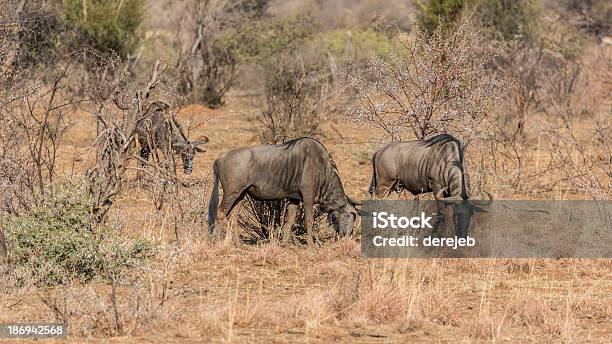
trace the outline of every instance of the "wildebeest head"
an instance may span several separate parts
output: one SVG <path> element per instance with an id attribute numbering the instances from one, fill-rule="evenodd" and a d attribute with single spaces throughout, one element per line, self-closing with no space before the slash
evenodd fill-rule
<path id="1" fill-rule="evenodd" d="M 174 151 L 179 155 L 180 155 L 183 163 L 183 170 L 186 175 L 188 175 L 192 172 L 193 166 L 193 162 L 196 152 L 206 152 L 203 148 L 198 147 L 199 145 L 203 145 L 209 142 L 209 138 L 205 137 L 204 136 L 202 140 L 192 141 L 191 142 L 186 139 L 182 141 L 177 142 L 173 144 Z"/>
<path id="2" fill-rule="evenodd" d="M 442 204 L 451 208 L 453 212 L 453 220 L 455 231 L 458 236 L 463 238 L 467 237 L 473 216 L 475 212 L 482 212 L 487 211 L 483 208 L 491 204 L 493 200 L 493 198 L 491 194 L 485 191 L 489 198 L 489 200 L 485 201 L 465 199 L 459 196 L 451 197 L 445 197 L 445 193 L 449 189 L 443 188 L 435 195 L 435 199 Z"/>
<path id="3" fill-rule="evenodd" d="M 353 200 L 347 196 L 346 199 L 346 204 L 342 207 L 337 209 L 333 209 L 328 215 L 328 219 L 329 223 L 333 225 L 335 230 L 338 235 L 343 236 L 347 236 L 352 234 L 356 219 L 360 212 L 360 210 L 356 207 L 362 204 Z"/>
<path id="4" fill-rule="evenodd" d="M 175 153 L 181 156 L 183 163 L 183 168 L 184 174 L 188 175 L 192 172 L 193 166 L 193 162 L 196 152 L 205 153 L 204 149 L 197 146 L 207 144 L 210 140 L 204 135 L 201 140 L 194 141 L 190 141 L 184 131 L 181 125 L 180 125 L 173 116 L 170 123 L 172 127 L 173 137 L 173 149 Z"/>

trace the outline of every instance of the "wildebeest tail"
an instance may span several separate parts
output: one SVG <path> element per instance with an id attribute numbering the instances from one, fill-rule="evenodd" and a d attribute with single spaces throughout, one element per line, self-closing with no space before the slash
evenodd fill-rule
<path id="1" fill-rule="evenodd" d="M 372 198 L 376 190 L 377 182 L 377 173 L 375 160 L 376 158 L 376 152 L 372 158 L 372 178 L 371 183 L 369 188 L 369 192 Z"/>
<path id="2" fill-rule="evenodd" d="M 217 211 L 218 207 L 219 197 L 219 173 L 218 162 L 219 161 L 215 160 L 213 166 L 214 181 L 213 182 L 213 188 L 209 202 L 208 221 L 209 234 L 213 234 Z"/>

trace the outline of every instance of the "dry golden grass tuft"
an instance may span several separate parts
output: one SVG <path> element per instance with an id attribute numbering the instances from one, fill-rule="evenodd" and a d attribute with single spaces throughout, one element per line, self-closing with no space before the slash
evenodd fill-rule
<path id="1" fill-rule="evenodd" d="M 470 260 L 448 259 L 422 260 L 364 260 L 355 254 L 357 243 L 343 240 L 314 248 L 262 244 L 257 246 L 241 245 L 230 247 L 221 242 L 194 241 L 179 249 L 171 244 L 138 272 L 124 277 L 113 295 L 112 285 L 101 283 L 86 285 L 73 284 L 48 290 L 5 291 L 0 306 L 1 321 L 46 320 L 67 320 L 71 327 L 71 338 L 140 338 L 156 342 L 215 339 L 239 342 L 257 340 L 303 341 L 312 340 L 403 341 L 416 338 L 433 342 L 454 340 L 479 341 L 528 342 L 540 338 L 557 342 L 579 342 L 588 336 L 591 342 L 605 342 L 600 334 L 610 330 L 610 261 L 553 260 L 541 262 L 532 260 Z M 576 271 L 588 271 L 589 279 Z"/>

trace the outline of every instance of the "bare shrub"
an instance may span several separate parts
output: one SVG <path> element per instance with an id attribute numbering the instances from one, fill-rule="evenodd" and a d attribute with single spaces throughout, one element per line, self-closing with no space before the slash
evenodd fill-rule
<path id="1" fill-rule="evenodd" d="M 493 45 L 497 51 L 496 68 L 508 77 L 516 81 L 508 91 L 509 118 L 516 126 L 507 128 L 516 140 L 525 140 L 528 135 L 525 126 L 526 116 L 546 110 L 552 107 L 551 98 L 573 108 L 577 113 L 583 110 L 577 107 L 586 105 L 578 103 L 576 98 L 584 81 L 582 77 L 582 67 L 580 61 L 580 51 L 584 46 L 584 40 L 581 34 L 558 18 L 545 18 L 544 22 L 547 28 L 530 39 L 517 39 L 501 43 L 497 42 Z"/>
<path id="2" fill-rule="evenodd" d="M 97 126 L 97 136 L 91 148 L 93 159 L 89 162 L 86 177 L 89 192 L 92 196 L 93 227 L 110 221 L 121 226 L 128 224 L 139 226 L 168 226 L 174 233 L 177 247 L 201 235 L 206 203 L 203 196 L 207 193 L 208 177 L 183 179 L 177 172 L 177 165 L 185 168 L 185 161 L 180 162 L 184 152 L 175 150 L 173 135 L 179 135 L 186 140 L 190 131 L 205 121 L 200 121 L 183 128 L 175 118 L 180 109 L 169 105 L 182 102 L 182 97 L 176 94 L 176 85 L 173 72 L 160 58 L 156 60 L 147 79 L 139 80 L 130 73 L 127 65 L 116 57 L 109 59 L 92 53 L 88 58 L 98 60 L 90 73 L 90 82 L 86 91 L 92 101 L 79 108 L 91 114 Z M 126 218 L 121 208 L 112 207 L 117 199 L 129 198 L 129 193 L 140 192 L 154 205 L 153 213 L 145 219 L 151 223 L 138 223 L 139 219 L 130 216 Z M 142 151 L 135 149 L 146 141 L 148 156 L 141 156 Z M 155 131 L 151 132 L 151 124 L 161 118 L 163 122 L 155 122 Z"/>
<path id="3" fill-rule="evenodd" d="M 182 320 L 181 309 L 174 303 L 180 296 L 177 292 L 171 289 L 171 281 L 175 274 L 176 266 L 182 252 L 169 249 L 160 258 L 160 265 L 141 264 L 130 270 L 122 270 L 121 273 L 110 274 L 108 283 L 104 285 L 86 285 L 70 284 L 62 288 L 43 290 L 37 293 L 38 298 L 44 306 L 43 313 L 71 326 L 71 334 L 78 336 L 112 337 L 126 335 L 137 335 L 159 326 L 166 329 L 167 324 Z"/>
<path id="4" fill-rule="evenodd" d="M 254 199 L 247 195 L 242 202 L 242 206 L 244 210 L 239 216 L 238 223 L 240 227 L 246 230 L 248 241 L 256 242 L 262 240 L 269 240 L 273 242 L 284 240 L 288 239 L 283 237 L 283 227 L 292 225 L 287 222 L 287 214 L 289 202 L 281 200 L 275 201 L 261 201 Z"/>
<path id="5" fill-rule="evenodd" d="M 0 5 L 0 48 L 0 85 L 7 82 L 19 81 L 19 77 L 25 70 L 43 63 L 51 62 L 57 55 L 55 47 L 59 33 L 64 29 L 59 22 L 58 15 L 47 1 L 41 0 L 21 0 L 17 1 L 9 0 L 1 0 Z"/>
<path id="6" fill-rule="evenodd" d="M 499 104 L 497 114 L 485 119 L 485 125 L 488 129 L 484 136 L 483 144 L 488 155 L 493 156 L 489 164 L 483 164 L 494 174 L 500 177 L 503 183 L 517 191 L 530 189 L 534 180 L 559 167 L 554 161 L 539 158 L 542 153 L 539 148 L 535 151 L 532 147 L 541 147 L 543 125 L 539 122 L 533 119 L 542 112 L 542 98 L 544 83 L 542 79 L 545 62 L 548 56 L 543 46 L 530 42 L 514 40 L 495 48 L 499 53 L 495 61 L 495 68 L 507 77 L 514 81 L 505 91 L 504 101 Z"/>
<path id="7" fill-rule="evenodd" d="M 504 174 L 512 189 L 520 192 L 539 193 L 560 190 L 575 192 L 585 192 L 602 199 L 602 191 L 609 188 L 604 177 L 609 171 L 609 164 L 600 158 L 601 153 L 605 154 L 611 145 L 605 137 L 609 127 L 609 121 L 601 113 L 609 96 L 605 82 L 599 78 L 600 71 L 594 72 L 585 67 L 589 64 L 607 64 L 605 58 L 583 56 L 584 41 L 580 33 L 560 20 L 547 18 L 547 30 L 542 32 L 538 42 L 509 42 L 500 52 L 496 67 L 517 81 L 508 89 L 506 100 L 497 115 L 486 120 L 491 129 L 486 133 L 485 145 L 494 158 L 489 165 L 497 176 Z M 594 155 L 584 153 L 591 150 L 602 152 Z"/>
<path id="8" fill-rule="evenodd" d="M 66 114 L 69 109 L 85 100 L 81 97 L 73 96 L 69 74 L 76 68 L 76 56 L 71 56 L 56 62 L 46 74 L 47 78 L 23 80 L 12 88 L 7 96 L 0 99 L 0 166 L 0 175 L 2 195 L 0 199 L 0 207 L 7 213 L 14 214 L 41 203 L 52 190 L 58 173 L 56 168 L 60 145 L 66 132 L 72 126 Z"/>
<path id="9" fill-rule="evenodd" d="M 306 243 L 307 238 L 306 235 L 305 218 L 302 202 L 297 205 L 293 204 L 288 200 L 262 201 L 246 196 L 242 204 L 243 210 L 238 219 L 238 223 L 244 231 L 243 237 L 247 242 L 256 243 L 262 241 L 280 242 L 278 241 Z M 331 239 L 335 234 L 328 231 L 326 214 L 317 207 L 315 207 L 313 228 L 319 241 L 323 241 Z M 285 230 L 287 227 L 290 229 L 286 234 Z M 289 237 L 284 236 L 289 233 Z"/>
<path id="10" fill-rule="evenodd" d="M 265 62 L 263 67 L 265 104 L 265 109 L 259 119 L 264 128 L 262 141 L 268 143 L 282 143 L 295 138 L 315 135 L 323 115 L 325 102 L 330 95 L 330 87 L 328 75 L 323 72 L 323 67 L 317 64 L 316 57 L 290 53 L 283 53 Z"/>
<path id="11" fill-rule="evenodd" d="M 572 190 L 579 190 L 586 193 L 594 200 L 604 200 L 612 198 L 612 184 L 610 183 L 612 175 L 612 162 L 609 157 L 611 153 L 612 122 L 607 115 L 600 116 L 595 114 L 590 115 L 589 124 L 586 129 L 586 135 L 590 140 L 580 139 L 576 133 L 575 123 L 565 109 L 557 105 L 556 116 L 558 125 L 553 127 L 547 136 L 551 150 L 551 159 L 557 162 L 561 166 L 559 179 L 566 182 Z"/>
<path id="12" fill-rule="evenodd" d="M 559 101 L 551 95 L 551 110 L 546 111 L 551 123 L 545 137 L 550 149 L 550 159 L 556 162 L 559 167 L 555 172 L 556 182 L 562 187 L 569 187 L 569 191 L 585 193 L 595 200 L 604 200 L 612 198 L 612 184 L 610 183 L 612 174 L 612 166 L 611 153 L 612 121 L 605 109 L 606 95 L 593 104 L 584 104 L 585 99 L 578 96 L 578 92 L 588 92 L 589 88 L 594 86 L 594 82 L 589 85 L 578 85 L 576 91 L 570 91 L 571 100 L 561 97 Z M 577 84 L 582 80 L 576 80 Z M 596 93 L 596 89 L 590 92 Z"/>
<path id="13" fill-rule="evenodd" d="M 155 184 L 149 184 L 145 187 L 145 191 L 151 194 L 157 193 L 158 197 L 164 199 L 165 203 L 163 208 L 155 204 L 157 211 L 155 215 L 159 217 L 159 222 L 155 222 L 155 225 L 160 226 L 167 227 L 175 241 L 176 247 L 182 248 L 191 244 L 200 242 L 207 239 L 204 235 L 208 210 L 208 197 L 210 194 L 210 181 L 209 176 L 202 178 L 192 179 L 187 182 L 169 179 L 165 191 L 159 189 L 155 189 Z M 160 185 L 160 180 L 156 185 Z"/>
<path id="14" fill-rule="evenodd" d="M 191 93 L 194 98 L 202 101 L 214 108 L 218 107 L 223 104 L 224 95 L 235 83 L 242 50 L 250 44 L 250 38 L 242 34 L 242 26 L 264 15 L 268 0 L 218 0 L 206 1 L 196 0 L 191 3 L 188 9 L 189 20 L 193 22 L 192 32 L 193 40 L 188 51 L 179 58 L 178 69 L 183 71 L 182 91 L 186 94 Z"/>
<path id="15" fill-rule="evenodd" d="M 373 58 L 364 74 L 348 71 L 346 81 L 354 94 L 355 100 L 354 105 L 347 108 L 347 115 L 349 119 L 361 125 L 382 130 L 382 134 L 379 138 L 384 141 L 393 141 L 411 138 L 423 139 L 435 133 L 450 132 L 467 143 L 479 135 L 481 129 L 478 125 L 500 99 L 504 80 L 486 68 L 492 57 L 487 55 L 479 48 L 481 41 L 475 32 L 469 29 L 468 21 L 446 36 L 439 27 L 430 38 L 425 32 L 417 30 L 413 41 L 397 37 L 395 51 L 386 58 Z"/>
<path id="16" fill-rule="evenodd" d="M 120 98 L 122 92 L 117 89 L 117 80 L 105 85 L 106 80 L 101 80 L 99 92 L 103 96 L 98 100 L 99 104 L 93 113 L 96 119 L 99 130 L 98 136 L 94 145 L 96 156 L 95 163 L 87 170 L 87 178 L 89 182 L 89 191 L 93 197 L 93 208 L 94 220 L 97 224 L 103 222 L 115 199 L 118 195 L 126 179 L 130 161 L 134 160 L 133 148 L 135 141 L 137 125 L 157 109 L 155 101 L 150 98 L 154 89 L 159 85 L 161 77 L 167 66 L 158 59 L 153 68 L 149 79 L 144 87 L 138 90 L 136 84 L 132 83 L 126 88 L 133 91 L 133 98 L 125 104 Z M 164 169 L 164 164 L 157 164 L 154 171 L 164 184 L 167 179 L 172 177 L 171 170 Z M 118 63 L 105 68 L 116 68 L 122 64 Z M 122 69 L 117 69 L 114 73 L 121 73 Z"/>
<path id="17" fill-rule="evenodd" d="M 498 56 L 495 62 L 498 69 L 503 70 L 508 77 L 515 81 L 509 91 L 507 97 L 509 98 L 507 102 L 510 106 L 506 117 L 498 116 L 498 118 L 504 118 L 501 124 L 503 134 L 511 140 L 525 139 L 525 120 L 528 114 L 538 109 L 538 89 L 541 85 L 538 81 L 543 51 L 542 47 L 533 46 L 528 43 L 520 41 L 510 41 L 502 49 L 504 52 Z"/>

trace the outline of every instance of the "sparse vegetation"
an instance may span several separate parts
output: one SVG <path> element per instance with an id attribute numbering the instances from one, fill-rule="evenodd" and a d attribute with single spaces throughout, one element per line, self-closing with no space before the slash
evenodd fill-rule
<path id="1" fill-rule="evenodd" d="M 150 249 L 148 244 L 141 240 L 125 243 L 120 237 L 118 231 L 112 228 L 104 228 L 95 233 L 91 227 L 91 201 L 82 188 L 71 186 L 64 186 L 56 189 L 53 194 L 40 205 L 21 215 L 8 218 L 3 226 L 6 233 L 9 252 L 8 258 L 12 265 L 11 276 L 20 285 L 50 286 L 70 283 L 73 279 L 81 283 L 86 283 L 98 276 L 107 278 L 128 268 L 132 268 L 140 263 L 140 259 L 145 258 Z"/>
<path id="2" fill-rule="evenodd" d="M 239 64 L 243 58 L 249 55 L 252 49 L 256 49 L 256 37 L 251 26 L 265 14 L 265 10 L 269 1 L 253 0 L 215 0 L 209 1 L 197 0 L 191 2 L 187 14 L 194 23 L 192 28 L 193 36 L 189 49 L 179 60 L 179 69 L 183 71 L 182 92 L 193 95 L 194 99 L 201 101 L 211 107 L 216 108 L 223 104 L 224 95 L 231 89 L 237 76 Z"/>
<path id="3" fill-rule="evenodd" d="M 84 48 L 92 49 L 105 54 L 116 54 L 126 59 L 133 51 L 139 39 L 137 31 L 145 14 L 145 0 L 90 0 L 86 1 L 76 0 L 62 0 L 64 14 L 67 25 L 77 31 L 74 44 L 79 48 Z"/>
<path id="4" fill-rule="evenodd" d="M 568 11 L 569 17 L 574 17 L 574 21 L 580 29 L 584 30 L 590 34 L 600 38 L 607 36 L 609 36 L 612 31 L 612 24 L 610 20 L 612 16 L 612 5 L 610 2 L 603 0 L 564 0 L 560 2 L 562 7 Z"/>
<path id="5" fill-rule="evenodd" d="M 393 141 L 411 138 L 425 139 L 435 133 L 448 132 L 461 138 L 463 142 L 469 142 L 479 135 L 482 120 L 492 112 L 494 105 L 501 99 L 501 91 L 507 82 L 501 75 L 496 75 L 487 69 L 487 65 L 492 59 L 480 49 L 481 39 L 471 30 L 469 21 L 446 35 L 440 26 L 430 37 L 423 31 L 417 31 L 412 41 L 398 39 L 397 48 L 385 59 L 376 56 L 371 60 L 365 71 L 349 70 L 346 76 L 347 87 L 354 95 L 354 100 L 347 109 L 347 116 L 358 124 L 380 129 L 384 132 L 383 141 Z"/>
<path id="6" fill-rule="evenodd" d="M 455 23 L 461 20 L 461 16 L 467 1 L 463 0 L 420 0 L 415 2 L 418 10 L 417 18 L 421 27 L 427 32 L 432 33 L 439 27 L 446 29 L 450 28 Z"/>
<path id="7" fill-rule="evenodd" d="M 484 33 L 492 39 L 503 41 L 519 39 L 524 40 L 533 39 L 538 22 L 538 13 L 540 8 L 538 2 L 534 0 L 519 0 L 515 1 L 499 0 L 417 0 L 417 18 L 422 29 L 432 35 L 439 26 L 444 33 L 448 32 L 468 19 L 480 25 Z"/>

